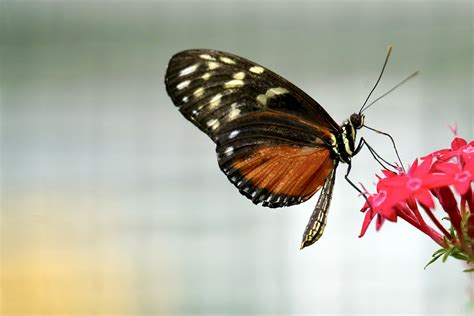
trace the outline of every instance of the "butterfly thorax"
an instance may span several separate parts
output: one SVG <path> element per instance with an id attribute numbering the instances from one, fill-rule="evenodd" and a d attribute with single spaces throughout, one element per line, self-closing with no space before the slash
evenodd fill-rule
<path id="1" fill-rule="evenodd" d="M 353 113 L 350 118 L 344 121 L 340 128 L 339 132 L 335 134 L 335 138 L 333 139 L 333 143 L 331 148 L 334 156 L 339 162 L 349 163 L 352 157 L 357 153 L 355 145 L 356 139 L 357 129 L 359 129 L 363 126 L 364 122 L 364 118 L 363 114 Z"/>

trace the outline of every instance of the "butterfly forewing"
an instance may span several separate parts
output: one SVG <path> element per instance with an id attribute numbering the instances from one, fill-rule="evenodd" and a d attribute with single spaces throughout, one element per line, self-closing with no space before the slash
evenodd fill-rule
<path id="1" fill-rule="evenodd" d="M 228 178 L 243 194 L 254 202 L 273 207 L 285 206 L 299 203 L 311 197 L 323 184 L 326 178 L 334 168 L 334 161 L 330 153 L 330 146 L 335 142 L 334 135 L 340 128 L 320 105 L 297 87 L 264 67 L 234 55 L 212 50 L 187 50 L 173 56 L 168 66 L 165 80 L 168 93 L 183 115 L 205 133 L 216 143 L 219 165 Z"/>
<path id="2" fill-rule="evenodd" d="M 185 117 L 214 139 L 215 132 L 225 123 L 234 120 L 244 114 L 259 111 L 276 111 L 291 114 L 316 123 L 324 128 L 333 132 L 338 130 L 338 125 L 318 103 L 301 90 L 283 78 L 264 67 L 237 56 L 219 51 L 209 50 L 187 50 L 174 55 L 169 63 L 165 80 L 168 93 Z"/>

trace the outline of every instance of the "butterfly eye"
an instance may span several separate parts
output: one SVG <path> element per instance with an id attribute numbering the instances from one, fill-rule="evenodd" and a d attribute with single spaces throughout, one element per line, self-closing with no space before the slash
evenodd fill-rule
<path id="1" fill-rule="evenodd" d="M 360 129 L 364 124 L 364 115 L 356 113 L 354 113 L 350 116 L 350 120 L 355 129 Z"/>

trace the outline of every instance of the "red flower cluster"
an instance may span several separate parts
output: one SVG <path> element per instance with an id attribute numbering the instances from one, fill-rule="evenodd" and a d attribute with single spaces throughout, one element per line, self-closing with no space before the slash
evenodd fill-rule
<path id="1" fill-rule="evenodd" d="M 463 138 L 455 137 L 451 144 L 451 148 L 437 151 L 426 156 L 415 160 L 407 173 L 401 170 L 395 172 L 384 170 L 382 177 L 378 176 L 377 193 L 368 195 L 368 200 L 361 211 L 366 212 L 360 237 L 364 235 L 372 219 L 376 216 L 376 229 L 379 230 L 385 220 L 396 222 L 399 217 L 430 237 L 444 249 L 450 251 L 449 256 L 454 253 L 468 261 L 472 261 L 474 252 L 473 246 L 474 238 L 474 196 L 471 185 L 474 181 L 474 141 L 467 143 Z M 446 214 L 436 217 L 434 213 L 436 199 Z M 446 228 L 440 223 L 439 217 L 447 217 L 452 227 Z M 430 226 L 425 220 L 427 216 L 435 226 Z M 425 216 L 422 215 L 421 208 L 424 212 Z"/>

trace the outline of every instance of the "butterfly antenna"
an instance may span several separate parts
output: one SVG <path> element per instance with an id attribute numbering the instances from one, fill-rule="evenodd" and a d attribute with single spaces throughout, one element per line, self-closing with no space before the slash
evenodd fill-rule
<path id="1" fill-rule="evenodd" d="M 419 72 L 418 70 L 407 77 L 392 88 L 377 98 L 365 107 L 362 111 L 364 111 L 366 110 L 375 103 L 387 95 L 392 92 L 400 86 L 420 73 Z"/>
<path id="2" fill-rule="evenodd" d="M 370 97 L 376 88 L 378 84 L 380 81 L 385 69 L 392 51 L 392 47 L 391 44 L 388 48 L 387 54 L 381 71 L 379 76 L 374 86 L 367 97 L 359 112 L 360 115 L 364 110 L 364 107 L 367 103 Z"/>

